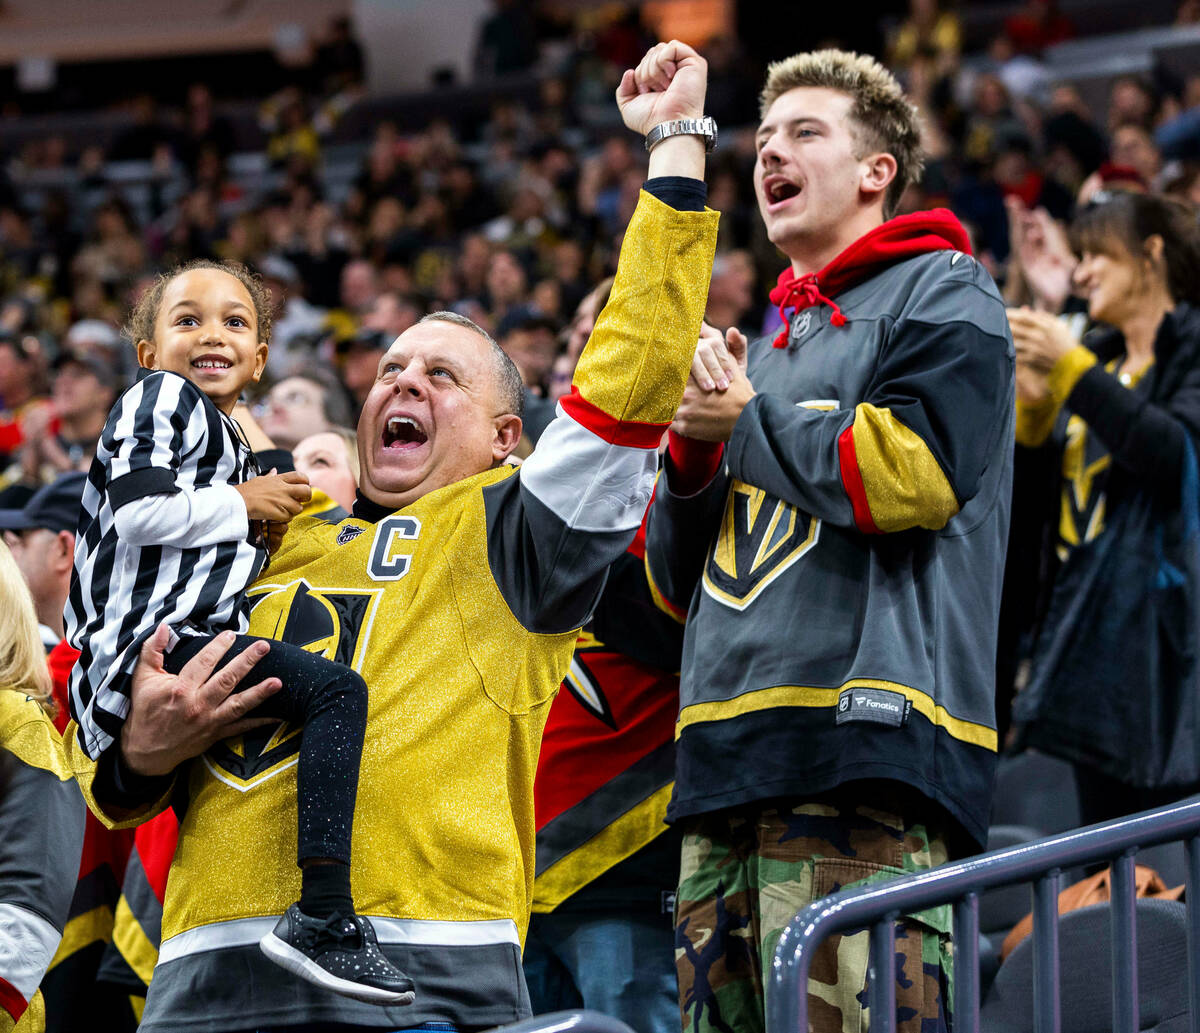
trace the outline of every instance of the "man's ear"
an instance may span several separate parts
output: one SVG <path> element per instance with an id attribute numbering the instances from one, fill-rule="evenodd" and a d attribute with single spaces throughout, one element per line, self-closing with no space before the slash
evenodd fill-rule
<path id="1" fill-rule="evenodd" d="M 150 370 L 154 370 L 158 368 L 157 361 L 157 352 L 156 345 L 150 340 L 142 339 L 137 343 L 136 348 L 137 357 L 139 365 L 144 368 Z"/>
<path id="2" fill-rule="evenodd" d="M 75 535 L 68 531 L 59 531 L 56 536 L 56 549 L 55 564 L 62 569 L 72 569 L 75 549 Z"/>
<path id="3" fill-rule="evenodd" d="M 502 414 L 494 419 L 494 427 L 495 431 L 492 446 L 494 462 L 498 464 L 504 461 L 520 442 L 522 431 L 522 419 L 514 414 Z"/>
<path id="4" fill-rule="evenodd" d="M 863 170 L 860 182 L 860 190 L 873 196 L 882 195 L 895 178 L 899 167 L 894 156 L 886 152 L 880 152 L 866 156 L 863 160 Z"/>

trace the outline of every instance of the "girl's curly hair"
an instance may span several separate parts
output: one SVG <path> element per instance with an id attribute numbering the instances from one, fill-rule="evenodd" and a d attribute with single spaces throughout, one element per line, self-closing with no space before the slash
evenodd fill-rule
<path id="1" fill-rule="evenodd" d="M 258 275 L 250 272 L 245 266 L 235 263 L 198 259 L 178 266 L 165 273 L 159 274 L 135 305 L 123 330 L 125 337 L 136 346 L 139 341 L 153 339 L 155 325 L 166 287 L 178 276 L 195 270 L 212 269 L 227 273 L 237 279 L 246 289 L 252 301 L 256 317 L 258 341 L 269 342 L 271 326 L 271 302 L 269 290 Z"/>

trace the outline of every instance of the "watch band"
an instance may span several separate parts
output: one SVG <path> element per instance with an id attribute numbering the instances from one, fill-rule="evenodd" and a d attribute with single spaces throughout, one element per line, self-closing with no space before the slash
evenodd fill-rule
<path id="1" fill-rule="evenodd" d="M 669 137 L 679 135 L 697 135 L 705 138 L 706 152 L 711 152 L 715 146 L 718 134 L 716 121 L 710 116 L 699 118 L 691 118 L 672 120 L 656 125 L 645 137 L 646 150 L 650 151 L 656 144 Z"/>

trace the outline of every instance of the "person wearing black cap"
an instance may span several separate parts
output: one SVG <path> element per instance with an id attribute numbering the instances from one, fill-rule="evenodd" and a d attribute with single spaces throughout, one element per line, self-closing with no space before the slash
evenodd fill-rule
<path id="1" fill-rule="evenodd" d="M 69 472 L 58 477 L 54 482 L 39 489 L 21 509 L 0 510 L 0 530 L 28 585 L 33 598 L 43 643 L 48 652 L 64 637 L 63 611 L 69 589 L 74 556 L 76 532 L 86 476 L 80 472 Z"/>

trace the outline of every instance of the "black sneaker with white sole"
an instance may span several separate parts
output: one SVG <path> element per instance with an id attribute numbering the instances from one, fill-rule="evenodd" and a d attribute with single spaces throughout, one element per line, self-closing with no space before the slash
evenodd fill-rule
<path id="1" fill-rule="evenodd" d="M 272 932 L 262 938 L 259 946 L 268 958 L 297 975 L 325 989 L 368 1003 L 404 1005 L 413 1003 L 415 994 L 413 981 L 393 965 L 380 951 L 375 932 L 369 920 L 361 916 L 337 913 L 326 919 L 313 918 L 300 911 L 297 904 L 292 904 L 281 917 Z"/>

